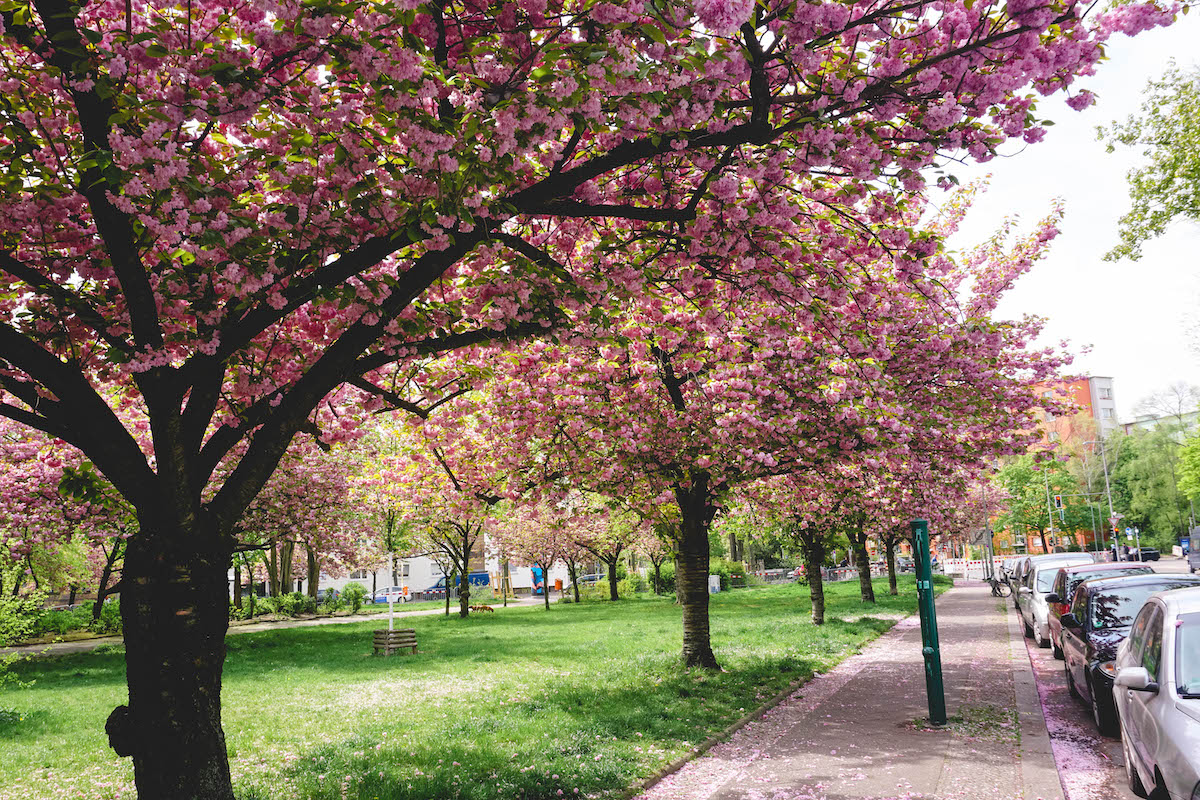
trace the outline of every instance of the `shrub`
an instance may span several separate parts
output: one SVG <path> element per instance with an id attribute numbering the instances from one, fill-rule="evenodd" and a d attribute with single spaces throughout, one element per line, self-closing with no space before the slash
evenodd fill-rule
<path id="1" fill-rule="evenodd" d="M 99 619 L 89 621 L 88 629 L 95 633 L 108 634 L 121 632 L 122 624 L 120 612 L 119 599 L 109 599 L 104 602 Z"/>
<path id="2" fill-rule="evenodd" d="M 639 592 L 645 591 L 645 582 L 636 574 L 623 579 L 618 582 L 618 590 L 619 596 L 623 598 L 632 596 Z"/>
<path id="3" fill-rule="evenodd" d="M 365 586 L 355 582 L 351 582 L 344 587 L 341 593 L 341 597 L 345 603 L 349 604 L 352 613 L 357 613 L 361 608 L 367 593 Z"/>
<path id="4" fill-rule="evenodd" d="M 676 588 L 676 581 L 675 566 L 673 562 L 668 561 L 662 565 L 660 572 L 661 586 L 661 591 L 665 594 L 669 594 L 675 592 Z M 652 583 L 654 579 L 653 571 L 651 571 L 649 578 Z"/>
<path id="5" fill-rule="evenodd" d="M 316 602 L 314 598 L 300 592 L 292 592 L 283 595 L 277 599 L 277 609 L 279 613 L 294 616 L 307 613 L 315 613 L 316 607 Z"/>
<path id="6" fill-rule="evenodd" d="M 0 646 L 6 646 L 29 638 L 36 635 L 37 621 L 42 614 L 41 605 L 45 597 L 37 593 L 26 596 L 0 596 Z"/>
<path id="7" fill-rule="evenodd" d="M 734 587 L 747 585 L 744 566 L 738 562 L 733 562 L 723 559 L 711 559 L 709 574 L 720 576 L 721 589 L 724 591 Z"/>
<path id="8" fill-rule="evenodd" d="M 91 620 L 91 605 L 86 606 L 79 606 L 74 609 L 58 609 L 41 611 L 36 620 L 34 635 L 55 635 L 60 636 L 73 631 L 87 629 Z"/>

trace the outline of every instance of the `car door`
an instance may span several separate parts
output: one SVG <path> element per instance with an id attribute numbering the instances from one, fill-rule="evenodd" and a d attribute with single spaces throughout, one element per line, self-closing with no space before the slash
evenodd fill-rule
<path id="1" fill-rule="evenodd" d="M 1060 633 L 1060 640 L 1066 666 L 1078 691 L 1086 691 L 1087 685 L 1086 674 L 1086 628 L 1089 621 L 1088 610 L 1089 597 L 1085 587 L 1081 585 L 1076 591 L 1068 611 L 1080 622 L 1080 627 L 1071 627 L 1063 626 Z"/>
<path id="2" fill-rule="evenodd" d="M 1147 772 L 1152 774 L 1160 738 L 1160 732 L 1155 713 L 1156 707 L 1161 704 L 1160 693 L 1126 690 L 1126 704 L 1132 725 L 1131 745 L 1136 749 L 1139 760 L 1147 767 Z M 1140 665 L 1144 667 L 1153 681 L 1160 682 L 1163 630 L 1163 613 L 1159 605 L 1147 606 L 1150 610 L 1145 632 L 1144 642 L 1141 652 Z"/>

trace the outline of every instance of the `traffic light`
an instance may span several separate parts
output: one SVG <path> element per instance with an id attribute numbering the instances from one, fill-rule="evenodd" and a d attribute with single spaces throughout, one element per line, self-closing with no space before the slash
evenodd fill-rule
<path id="1" fill-rule="evenodd" d="M 1063 509 L 1062 495 L 1055 495 L 1054 498 L 1055 509 Z"/>

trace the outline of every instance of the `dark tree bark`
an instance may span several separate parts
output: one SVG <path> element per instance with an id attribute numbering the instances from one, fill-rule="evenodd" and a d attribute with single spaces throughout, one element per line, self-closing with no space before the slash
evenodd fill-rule
<path id="1" fill-rule="evenodd" d="M 460 618 L 468 618 L 470 614 L 470 597 L 471 593 L 469 579 L 470 575 L 469 570 L 471 547 L 473 540 L 469 524 L 461 527 L 461 574 L 459 590 L 459 612 Z M 446 592 L 449 594 L 449 585 Z"/>
<path id="2" fill-rule="evenodd" d="M 895 561 L 895 548 L 898 541 L 897 535 L 893 533 L 888 533 L 884 538 L 889 584 L 889 594 L 893 596 L 898 596 L 897 575 Z"/>
<path id="3" fill-rule="evenodd" d="M 241 609 L 243 605 L 241 578 L 241 568 L 235 555 L 233 566 L 234 575 L 233 586 L 233 603 L 234 607 Z"/>
<path id="4" fill-rule="evenodd" d="M 814 625 L 822 625 L 825 620 L 825 600 L 823 584 L 822 569 L 826 554 L 825 539 L 821 532 L 806 527 L 800 534 L 801 547 L 804 559 L 810 592 L 811 606 L 811 617 Z"/>
<path id="5" fill-rule="evenodd" d="M 549 571 L 549 565 L 543 563 L 537 566 L 540 566 L 543 572 L 543 594 L 545 610 L 550 611 L 550 594 Z"/>
<path id="6" fill-rule="evenodd" d="M 677 594 L 682 608 L 683 626 L 683 660 L 686 667 L 697 666 L 709 669 L 720 669 L 711 646 L 708 582 L 710 563 L 708 530 L 715 513 L 709 494 L 709 476 L 704 473 L 694 473 L 688 486 L 676 485 L 675 492 L 681 513 L 678 547 L 676 558 Z"/>
<path id="7" fill-rule="evenodd" d="M 118 539 L 113 541 L 112 550 L 102 550 L 105 554 L 105 560 L 97 590 L 97 597 L 93 607 L 93 620 L 99 620 L 105 599 L 114 592 L 114 588 L 109 585 L 116 562 L 125 548 L 122 540 Z"/>
<path id="8" fill-rule="evenodd" d="M 661 569 L 662 563 L 657 561 L 652 562 L 654 569 L 654 591 L 656 595 L 662 595 L 662 588 Z"/>
<path id="9" fill-rule="evenodd" d="M 617 577 L 617 569 L 619 558 L 619 553 L 604 560 L 607 568 L 609 588 L 610 601 L 615 601 L 619 600 L 618 584 Z"/>
<path id="10" fill-rule="evenodd" d="M 855 564 L 858 570 L 860 582 L 860 593 L 862 602 L 876 603 L 871 577 L 869 555 L 867 551 L 867 541 L 868 535 L 863 528 L 863 519 L 859 516 L 855 521 L 855 529 L 851 531 L 848 537 L 851 543 Z"/>
<path id="11" fill-rule="evenodd" d="M 305 548 L 307 556 L 307 595 L 316 601 L 319 585 L 319 563 L 316 554 L 310 545 L 306 545 Z"/>
<path id="12" fill-rule="evenodd" d="M 212 523 L 196 513 L 139 513 L 140 532 L 127 543 L 121 606 L 130 704 L 114 709 L 106 725 L 110 743 L 119 756 L 132 756 L 139 798 L 208 798 L 232 800 L 233 795 L 221 721 L 221 685 L 228 620 L 227 569 L 232 553 L 229 537 L 219 535 Z"/>
<path id="13" fill-rule="evenodd" d="M 577 604 L 581 602 L 580 591 L 578 577 L 578 563 L 572 559 L 566 559 L 569 579 L 571 580 L 574 602 Z"/>

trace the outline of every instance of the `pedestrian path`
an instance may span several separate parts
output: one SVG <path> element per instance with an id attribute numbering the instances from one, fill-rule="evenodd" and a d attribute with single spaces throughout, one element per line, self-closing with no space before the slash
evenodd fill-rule
<path id="1" fill-rule="evenodd" d="M 952 798 L 979 800 L 1063 800 L 1027 657 L 1017 632 L 1010 632 L 1009 613 L 1003 600 L 992 597 L 986 584 L 967 582 L 937 598 L 937 612 L 950 724 L 940 730 L 928 727 L 920 621 L 912 616 L 827 674 L 818 677 L 699 758 L 648 789 L 639 800 L 941 800 Z"/>
<path id="2" fill-rule="evenodd" d="M 232 635 L 281 629 L 377 621 L 382 627 L 386 626 L 387 614 L 374 613 L 335 617 L 320 617 L 308 619 L 286 619 L 258 622 L 236 623 L 230 625 L 227 635 Z M 0 656 L 15 654 L 30 657 L 55 656 L 89 651 L 104 645 L 119 645 L 123 643 L 122 636 L 114 635 L 47 644 L 33 644 L 0 648 Z M 440 607 L 413 611 L 395 611 L 395 618 L 442 615 L 446 610 Z M 523 598 L 508 601 L 508 608 L 544 604 L 542 597 Z M 493 610 L 502 611 L 506 608 L 497 602 Z M 457 605 L 451 604 L 450 614 L 457 614 Z"/>

